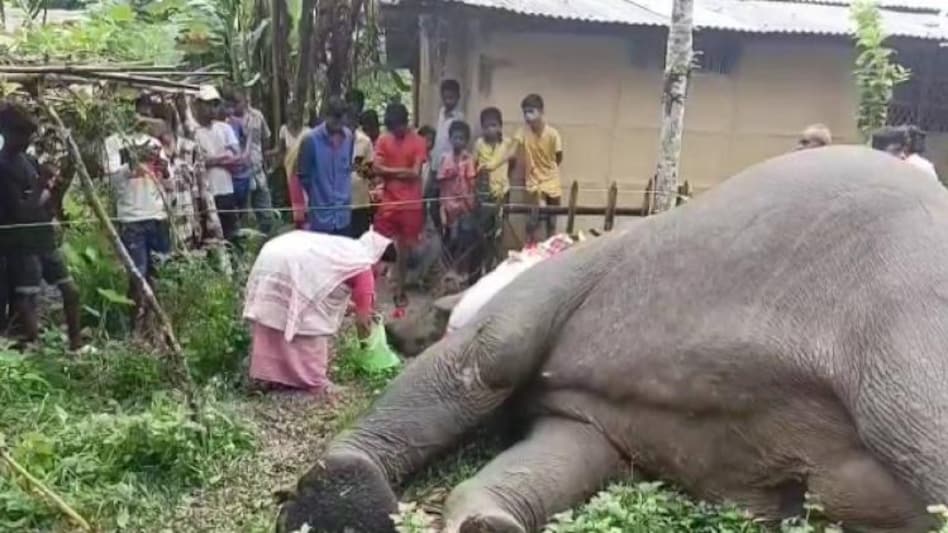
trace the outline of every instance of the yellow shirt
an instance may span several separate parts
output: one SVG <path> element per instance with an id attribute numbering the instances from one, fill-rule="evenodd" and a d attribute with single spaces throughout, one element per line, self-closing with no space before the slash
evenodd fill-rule
<path id="1" fill-rule="evenodd" d="M 538 135 L 528 126 L 521 129 L 517 136 L 517 140 L 524 148 L 527 166 L 526 187 L 528 192 L 533 194 L 542 193 L 554 198 L 561 197 L 561 186 L 559 168 L 556 159 L 556 154 L 563 151 L 563 144 L 559 132 L 550 125 L 545 125 L 543 131 Z"/>
<path id="2" fill-rule="evenodd" d="M 490 194 L 495 199 L 501 199 L 510 189 L 508 173 L 509 169 L 509 160 L 515 141 L 505 137 L 498 143 L 492 145 L 482 138 L 478 138 L 474 147 L 477 171 L 485 167 L 494 168 L 489 177 Z"/>

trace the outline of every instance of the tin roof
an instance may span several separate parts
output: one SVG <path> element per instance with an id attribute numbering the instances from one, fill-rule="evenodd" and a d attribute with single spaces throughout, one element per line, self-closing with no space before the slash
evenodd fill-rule
<path id="1" fill-rule="evenodd" d="M 850 0 L 695 0 L 694 24 L 697 29 L 703 29 L 772 34 L 850 35 L 854 30 L 849 11 Z M 672 0 L 442 0 L 443 2 L 555 19 L 627 25 L 666 26 L 671 13 Z M 948 7 L 948 0 L 877 0 L 885 7 L 881 10 L 886 31 L 893 36 L 948 41 L 948 17 L 939 15 L 939 10 Z M 388 3 L 408 3 L 408 0 L 388 0 Z"/>

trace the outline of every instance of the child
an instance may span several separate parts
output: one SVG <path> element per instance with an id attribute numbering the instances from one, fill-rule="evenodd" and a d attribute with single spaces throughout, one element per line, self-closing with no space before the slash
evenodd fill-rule
<path id="1" fill-rule="evenodd" d="M 477 229 L 472 223 L 475 200 L 474 194 L 476 174 L 473 156 L 468 149 L 471 133 L 469 125 L 465 121 L 457 120 L 450 125 L 449 132 L 451 150 L 441 157 L 437 178 L 439 197 L 441 226 L 445 244 L 452 257 L 457 261 L 466 251 L 466 247 L 474 245 L 477 237 L 473 233 Z M 461 272 L 468 272 L 460 266 L 456 265 Z"/>
<path id="2" fill-rule="evenodd" d="M 506 203 L 509 193 L 509 171 L 516 155 L 517 145 L 515 140 L 504 138 L 502 130 L 503 122 L 501 111 L 495 107 L 490 107 L 483 110 L 480 117 L 481 123 L 482 137 L 477 140 L 475 144 L 476 167 L 479 176 L 486 178 L 489 185 L 490 199 L 494 202 L 500 204 Z"/>
<path id="3" fill-rule="evenodd" d="M 438 215 L 438 206 L 436 200 L 438 196 L 436 179 L 433 173 L 431 161 L 436 135 L 435 129 L 428 125 L 423 125 L 418 130 L 418 134 L 424 138 L 426 145 L 427 160 L 423 163 L 421 174 L 422 178 L 423 196 L 426 201 L 426 222 L 433 222 L 437 227 L 440 222 Z"/>
<path id="4" fill-rule="evenodd" d="M 440 162 L 443 156 L 451 152 L 450 127 L 453 122 L 459 120 L 465 120 L 460 108 L 461 92 L 460 84 L 457 80 L 447 79 L 441 82 L 440 93 L 442 105 L 440 109 L 436 128 L 434 145 L 432 151 L 431 168 L 434 174 L 438 173 Z"/>
<path id="5" fill-rule="evenodd" d="M 518 144 L 524 148 L 526 167 L 526 188 L 532 202 L 538 205 L 560 206 L 561 202 L 561 186 L 559 169 L 563 159 L 563 144 L 559 132 L 544 121 L 544 101 L 539 94 L 530 94 L 523 99 L 521 105 L 526 125 L 517 135 Z M 556 229 L 555 217 L 548 215 L 539 217 L 545 220 L 546 234 L 545 238 L 552 236 Z M 531 243 L 537 243 L 536 233 L 539 220 L 531 220 L 528 226 L 528 237 Z"/>
<path id="6" fill-rule="evenodd" d="M 493 259 L 499 260 L 501 255 L 500 244 L 500 235 L 502 228 L 502 208 L 509 200 L 509 173 L 516 156 L 517 144 L 511 139 L 503 137 L 503 120 L 501 111 L 495 107 L 488 107 L 482 111 L 480 117 L 482 136 L 476 141 L 474 150 L 479 184 L 486 183 L 489 193 L 489 201 L 497 206 L 485 216 L 489 224 L 488 233 L 494 242 L 489 251 Z M 489 266 L 494 261 L 488 261 Z"/>

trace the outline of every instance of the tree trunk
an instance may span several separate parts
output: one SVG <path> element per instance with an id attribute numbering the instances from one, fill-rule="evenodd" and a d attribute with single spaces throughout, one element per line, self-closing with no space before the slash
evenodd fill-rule
<path id="1" fill-rule="evenodd" d="M 662 106 L 663 119 L 660 136 L 659 155 L 655 181 L 655 196 L 650 203 L 649 213 L 656 213 L 668 210 L 675 206 L 678 187 L 681 147 L 682 143 L 685 102 L 693 55 L 693 16 L 694 0 L 674 0 L 671 24 L 669 28 L 663 89 Z"/>
<path id="2" fill-rule="evenodd" d="M 285 62 L 286 52 L 288 48 L 287 35 L 285 31 L 287 12 L 286 0 L 270 0 L 270 19 L 271 77 L 271 130 L 273 134 L 271 139 L 275 147 L 279 141 L 276 134 L 283 122 L 282 95 L 282 78 L 286 67 Z"/>
<path id="3" fill-rule="evenodd" d="M 292 101 L 291 112 L 301 119 L 303 124 L 307 124 L 306 109 L 306 102 L 310 92 L 313 70 L 313 34 L 315 14 L 317 4 L 317 0 L 302 0 L 300 19 L 298 24 L 299 52 L 296 73 L 296 83 Z"/>
<path id="4" fill-rule="evenodd" d="M 358 22 L 363 6 L 363 0 L 343 0 L 336 3 L 333 13 L 332 33 L 330 42 L 331 54 L 327 72 L 328 95 L 341 95 L 347 82 L 351 79 L 350 75 L 353 69 L 353 60 L 352 53 Z"/>

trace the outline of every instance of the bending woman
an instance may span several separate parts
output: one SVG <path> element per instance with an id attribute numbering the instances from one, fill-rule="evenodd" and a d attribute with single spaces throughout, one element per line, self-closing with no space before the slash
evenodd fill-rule
<path id="1" fill-rule="evenodd" d="M 390 241 L 371 230 L 358 239 L 297 230 L 274 238 L 265 244 L 255 262 L 249 277 L 243 317 L 251 321 L 253 338 L 250 371 L 251 379 L 273 385 L 299 389 L 318 395 L 333 393 L 333 386 L 327 375 L 332 339 L 339 329 L 350 302 L 354 300 L 359 336 L 365 338 L 370 330 L 374 312 L 374 278 L 371 267 L 378 262 Z"/>

